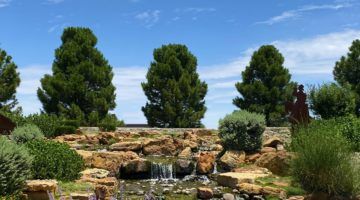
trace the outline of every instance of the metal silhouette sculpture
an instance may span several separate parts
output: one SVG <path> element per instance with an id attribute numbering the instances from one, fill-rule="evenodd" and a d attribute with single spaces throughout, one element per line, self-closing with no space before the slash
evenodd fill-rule
<path id="1" fill-rule="evenodd" d="M 10 120 L 10 119 L 5 116 L 1 114 L 0 115 L 0 135 L 3 134 L 8 134 L 13 131 L 16 126 L 16 124 Z"/>
<path id="2" fill-rule="evenodd" d="M 293 102 L 286 102 L 285 106 L 285 110 L 288 115 L 289 122 L 293 124 L 293 125 L 297 125 L 301 124 L 306 125 L 310 122 L 310 119 L 308 105 L 306 104 L 306 100 L 307 96 L 304 92 L 304 87 L 303 85 L 299 85 L 299 86 L 294 88 L 292 95 L 297 98 L 296 99 L 295 103 Z"/>

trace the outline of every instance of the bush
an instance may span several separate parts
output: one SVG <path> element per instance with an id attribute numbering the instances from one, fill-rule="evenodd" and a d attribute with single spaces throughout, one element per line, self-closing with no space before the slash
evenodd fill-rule
<path id="1" fill-rule="evenodd" d="M 337 121 L 340 122 L 340 131 L 341 133 L 350 144 L 352 149 L 353 150 L 359 152 L 360 152 L 360 119 L 353 116 L 348 116 L 350 117 L 346 117 L 338 119 Z"/>
<path id="2" fill-rule="evenodd" d="M 230 150 L 243 150 L 247 152 L 251 152 L 256 151 L 260 149 L 262 144 L 262 135 L 265 129 L 265 119 L 264 115 L 253 113 L 246 111 L 234 111 L 232 114 L 228 115 L 223 119 L 219 121 L 219 136 L 223 143 L 225 148 Z"/>
<path id="3" fill-rule="evenodd" d="M 334 83 L 329 84 L 325 84 L 319 87 L 312 87 L 310 90 L 309 99 L 310 107 L 314 112 L 317 115 L 321 116 L 322 119 L 328 119 L 336 117 L 344 116 L 352 114 L 355 114 L 355 109 L 356 105 L 355 100 L 355 95 L 349 88 L 339 86 Z"/>
<path id="4" fill-rule="evenodd" d="M 57 129 L 61 124 L 62 119 L 55 115 L 41 114 L 33 114 L 26 117 L 26 119 L 27 123 L 31 123 L 37 125 L 43 133 L 47 138 L 51 138 L 57 136 L 56 131 Z"/>
<path id="5" fill-rule="evenodd" d="M 35 140 L 27 143 L 25 143 L 31 154 L 35 156 L 32 169 L 33 174 L 35 179 L 55 179 L 63 181 L 70 181 L 78 179 L 80 176 L 80 172 L 84 167 L 84 162 L 82 158 L 76 151 L 71 149 L 67 144 L 60 143 L 52 141 Z"/>
<path id="6" fill-rule="evenodd" d="M 292 162 L 292 176 L 301 184 L 303 188 L 309 192 L 324 192 L 333 195 L 341 195 L 348 196 L 355 193 L 359 190 L 360 172 L 360 165 L 355 163 L 356 162 L 350 149 L 348 143 L 341 134 L 339 129 L 334 124 L 323 121 L 312 124 L 306 128 L 304 127 L 298 129 L 292 141 L 291 147 L 296 155 Z"/>
<path id="7" fill-rule="evenodd" d="M 14 194 L 21 190 L 25 182 L 31 175 L 31 166 L 32 158 L 25 148 L 19 146 L 3 137 L 0 137 L 0 196 L 6 196 Z"/>
<path id="8" fill-rule="evenodd" d="M 115 131 L 119 123 L 118 119 L 117 119 L 116 115 L 112 114 L 108 114 L 101 122 L 99 125 L 99 128 L 103 131 Z"/>
<path id="9" fill-rule="evenodd" d="M 44 136 L 42 132 L 36 125 L 30 124 L 26 124 L 22 126 L 20 126 L 15 128 L 11 135 L 11 139 L 18 143 L 25 143 L 32 140 L 37 139 L 44 139 Z"/>

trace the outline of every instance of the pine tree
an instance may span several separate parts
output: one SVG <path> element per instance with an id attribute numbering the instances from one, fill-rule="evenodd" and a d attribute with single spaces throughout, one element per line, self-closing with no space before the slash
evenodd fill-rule
<path id="1" fill-rule="evenodd" d="M 70 119 L 77 119 L 83 123 L 88 121 L 88 116 L 92 115 L 97 115 L 99 120 L 103 119 L 107 115 L 108 111 L 115 108 L 115 88 L 112 83 L 113 75 L 112 68 L 99 50 L 95 47 L 97 43 L 97 38 L 89 28 L 70 27 L 65 29 L 61 38 L 62 44 L 55 52 L 55 59 L 52 67 L 53 75 L 45 75 L 41 80 L 42 88 L 38 88 L 38 96 L 43 105 L 43 108 L 46 113 L 64 116 Z"/>
<path id="2" fill-rule="evenodd" d="M 207 84 L 199 79 L 199 75 L 196 71 L 197 67 L 197 58 L 190 52 L 185 45 L 170 44 L 154 50 L 154 61 L 152 62 L 147 74 L 147 82 L 142 84 L 144 92 L 148 99 L 148 101 L 142 109 L 150 126 L 159 127 L 202 127 L 201 120 L 206 112 L 205 101 L 204 99 L 207 92 Z"/>
<path id="3" fill-rule="evenodd" d="M 236 83 L 236 87 L 241 96 L 242 97 L 236 97 L 232 103 L 241 109 L 264 114 L 265 115 L 268 126 L 277 126 L 282 124 L 286 120 L 285 117 L 284 106 L 286 101 L 292 99 L 291 94 L 295 84 L 289 80 L 292 80 L 288 70 L 283 65 L 284 59 L 280 52 L 272 45 L 266 45 L 261 47 L 253 53 L 250 63 L 242 73 L 242 82 Z"/>
<path id="4" fill-rule="evenodd" d="M 16 90 L 20 83 L 20 79 L 19 74 L 17 71 L 17 65 L 12 61 L 12 57 L 8 55 L 7 54 L 4 50 L 0 49 L 0 109 L 5 111 L 9 111 L 15 107 L 17 103 L 16 94 Z"/>
<path id="5" fill-rule="evenodd" d="M 352 44 L 347 55 L 348 56 L 342 56 L 340 60 L 336 62 L 335 67 L 333 72 L 334 76 L 334 78 L 340 85 L 345 87 L 350 84 L 351 90 L 353 90 L 356 94 L 356 113 L 359 117 L 360 113 L 360 40 L 355 40 Z"/>

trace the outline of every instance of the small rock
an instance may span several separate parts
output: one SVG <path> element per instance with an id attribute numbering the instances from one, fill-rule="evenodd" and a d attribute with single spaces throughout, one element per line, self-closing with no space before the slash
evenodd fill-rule
<path id="1" fill-rule="evenodd" d="M 303 200 L 306 198 L 302 196 L 293 196 L 287 199 L 288 200 Z"/>
<path id="2" fill-rule="evenodd" d="M 222 167 L 226 170 L 230 170 L 237 167 L 241 164 L 245 162 L 245 152 L 243 151 L 226 151 L 226 153 L 221 157 L 219 161 L 219 165 Z"/>
<path id="3" fill-rule="evenodd" d="M 213 198 L 213 193 L 212 189 L 203 187 L 199 187 L 197 190 L 197 195 L 199 199 L 209 199 Z"/>
<path id="4" fill-rule="evenodd" d="M 282 146 L 283 143 L 280 138 L 276 137 L 277 136 L 273 136 L 271 137 L 263 143 L 263 146 L 266 147 L 271 147 L 276 148 L 278 144 L 281 144 Z"/>
<path id="5" fill-rule="evenodd" d="M 225 193 L 224 195 L 223 193 L 223 199 L 226 200 L 235 200 L 235 196 L 234 195 L 229 193 Z"/>
<path id="6" fill-rule="evenodd" d="M 200 174 L 207 174 L 212 173 L 214 168 L 215 158 L 214 154 L 209 152 L 201 152 L 199 155 L 197 166 L 197 172 Z"/>
<path id="7" fill-rule="evenodd" d="M 192 155 L 192 152 L 190 147 L 186 147 L 184 150 L 179 153 L 178 157 L 181 158 L 190 159 Z"/>
<path id="8" fill-rule="evenodd" d="M 277 150 L 278 149 L 271 147 L 264 147 L 261 149 L 261 153 L 263 153 L 276 152 Z"/>

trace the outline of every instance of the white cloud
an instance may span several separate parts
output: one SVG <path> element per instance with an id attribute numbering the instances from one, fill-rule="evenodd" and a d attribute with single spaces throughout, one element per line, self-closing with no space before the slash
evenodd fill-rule
<path id="1" fill-rule="evenodd" d="M 160 10 L 156 10 L 150 11 L 150 10 L 148 11 L 144 11 L 146 12 L 139 13 L 135 15 L 135 19 L 140 20 L 146 28 L 150 28 L 156 24 L 159 21 L 160 17 Z"/>
<path id="2" fill-rule="evenodd" d="M 346 8 L 352 6 L 352 4 L 345 2 L 341 3 L 334 4 L 316 5 L 307 5 L 295 10 L 284 11 L 284 12 L 277 16 L 272 17 L 269 19 L 265 21 L 258 22 L 255 24 L 263 24 L 272 25 L 286 20 L 295 19 L 302 16 L 303 13 L 318 10 L 338 10 L 344 8 Z"/>
<path id="3" fill-rule="evenodd" d="M 6 7 L 9 6 L 12 0 L 0 0 L 0 8 Z"/>
<path id="4" fill-rule="evenodd" d="M 141 82 L 145 82 L 145 76 L 148 70 L 144 67 L 140 67 L 136 66 L 134 67 L 122 67 L 114 68 L 114 74 L 115 74 L 113 82 L 117 89 L 117 100 L 120 101 L 141 101 L 145 100 L 145 97 L 142 90 L 141 86 Z"/>
<path id="5" fill-rule="evenodd" d="M 214 12 L 217 10 L 214 8 L 208 8 L 192 7 L 188 7 L 190 8 L 181 9 L 183 10 L 179 9 L 176 9 L 177 12 L 181 12 L 179 11 L 186 12 L 198 13 L 207 12 Z"/>

